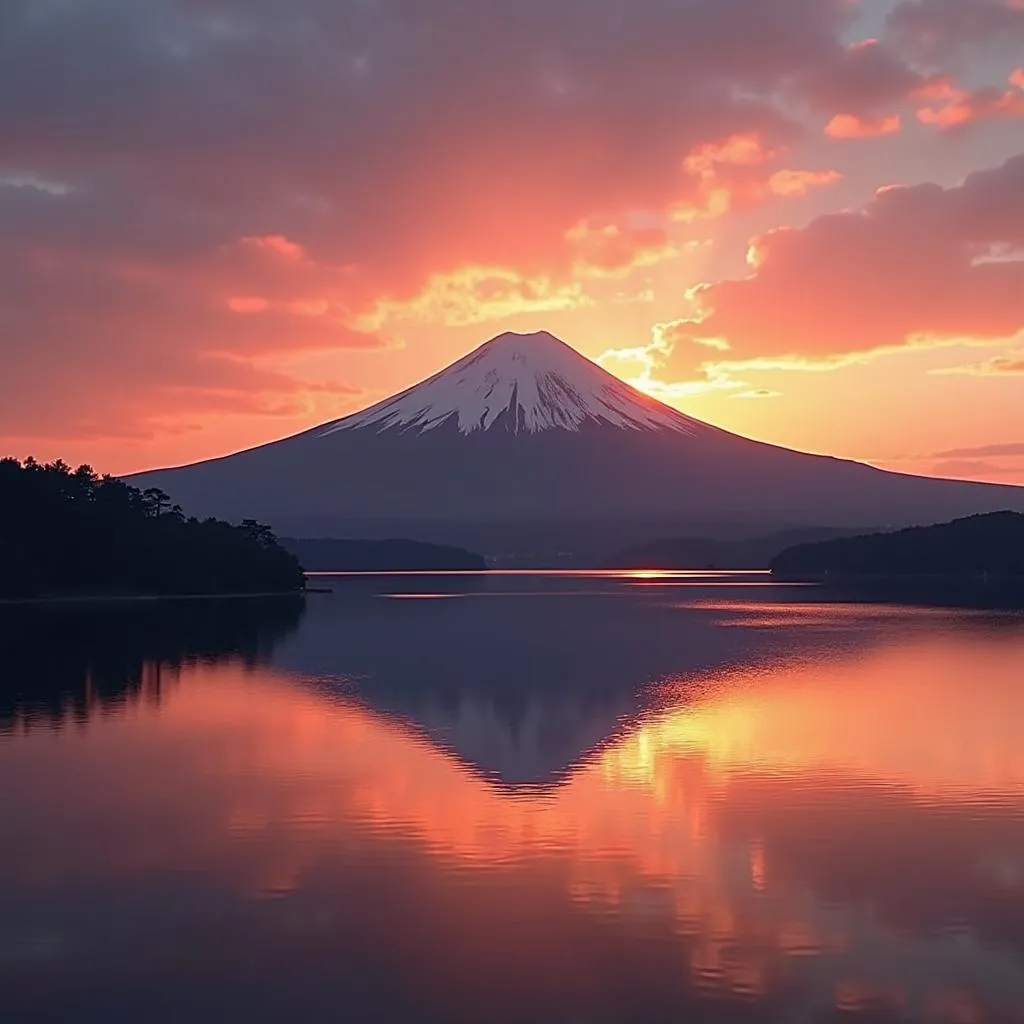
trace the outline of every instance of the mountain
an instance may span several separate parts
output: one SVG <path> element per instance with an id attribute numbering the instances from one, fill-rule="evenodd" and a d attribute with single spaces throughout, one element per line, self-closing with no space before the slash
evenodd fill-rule
<path id="1" fill-rule="evenodd" d="M 427 380 L 363 411 L 261 447 L 188 466 L 145 473 L 131 479 L 136 486 L 163 488 L 191 514 L 258 519 L 291 536 L 407 537 L 544 561 L 590 551 L 596 556 L 661 535 L 741 536 L 799 525 L 845 526 L 852 522 L 899 526 L 1006 508 L 1024 510 L 1024 489 L 893 474 L 850 461 L 805 454 L 740 437 L 687 416 L 631 388 L 548 333 L 500 335 Z"/>

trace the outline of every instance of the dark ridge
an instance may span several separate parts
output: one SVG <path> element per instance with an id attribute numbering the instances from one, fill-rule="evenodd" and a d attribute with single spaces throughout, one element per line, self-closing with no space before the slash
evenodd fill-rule
<path id="1" fill-rule="evenodd" d="M 488 566 L 482 556 L 458 547 L 426 543 L 405 539 L 368 540 L 364 539 L 300 538 L 287 537 L 280 540 L 282 547 L 297 557 L 309 572 L 485 571 Z"/>
<path id="2" fill-rule="evenodd" d="M 959 576 L 1024 577 L 1024 514 L 1005 511 L 966 517 L 947 523 L 906 529 L 890 533 L 876 533 L 795 546 L 783 551 L 771 564 L 772 571 L 780 575 L 841 576 Z"/>
<path id="3" fill-rule="evenodd" d="M 609 568 L 658 569 L 692 569 L 757 570 L 768 569 L 774 559 L 784 551 L 794 545 L 833 539 L 863 533 L 863 529 L 846 529 L 838 527 L 808 527 L 790 529 L 762 536 L 731 540 L 711 537 L 681 537 L 660 539 L 615 553 L 603 563 Z"/>
<path id="4" fill-rule="evenodd" d="M 772 563 L 772 573 L 782 580 L 819 581 L 826 596 L 843 600 L 891 601 L 982 608 L 1024 609 L 1024 514 L 1000 512 L 962 518 L 949 523 L 798 546 L 784 551 Z"/>

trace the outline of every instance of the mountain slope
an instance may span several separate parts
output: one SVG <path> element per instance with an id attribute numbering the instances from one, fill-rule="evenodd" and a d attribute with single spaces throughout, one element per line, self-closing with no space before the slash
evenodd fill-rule
<path id="1" fill-rule="evenodd" d="M 787 525 L 916 524 L 1006 508 L 1024 510 L 1024 489 L 905 476 L 847 461 L 804 454 L 739 437 L 678 413 L 629 387 L 548 334 L 500 336 L 420 385 L 362 412 L 258 448 L 190 466 L 141 474 L 132 483 L 163 488 L 190 512 L 235 518 L 256 517 L 293 536 L 400 536 L 525 554 L 561 548 L 587 533 L 601 552 L 685 530 L 717 534 L 764 532 Z"/>

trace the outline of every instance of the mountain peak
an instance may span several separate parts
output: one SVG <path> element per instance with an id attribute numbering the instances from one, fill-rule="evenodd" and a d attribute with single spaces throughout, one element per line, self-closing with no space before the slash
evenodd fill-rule
<path id="1" fill-rule="evenodd" d="M 494 349 L 531 353 L 541 358 L 545 352 L 550 353 L 557 350 L 566 351 L 580 356 L 571 346 L 547 331 L 527 332 L 509 332 L 500 334 L 481 344 L 471 355 Z"/>
<path id="2" fill-rule="evenodd" d="M 632 430 L 667 430 L 691 434 L 710 428 L 632 388 L 547 331 L 524 334 L 509 332 L 498 335 L 430 378 L 382 402 L 324 427 L 320 437 L 344 430 L 369 429 L 379 432 L 393 429 L 422 433 L 452 422 L 462 434 L 498 428 L 511 433 L 535 433 L 553 428 L 577 432 L 586 424 L 603 425 Z"/>

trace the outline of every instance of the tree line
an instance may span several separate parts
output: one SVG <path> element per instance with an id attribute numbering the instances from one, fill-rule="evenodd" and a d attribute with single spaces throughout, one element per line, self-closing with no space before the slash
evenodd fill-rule
<path id="1" fill-rule="evenodd" d="M 236 526 L 219 520 L 190 518 L 159 489 L 141 490 L 109 475 L 98 476 L 88 464 L 73 469 L 61 460 L 49 463 L 0 458 L 0 596 L 13 597 L 76 594 L 201 594 L 300 591 L 305 585 L 300 561 L 279 545 L 270 528 L 251 519 Z"/>
<path id="2" fill-rule="evenodd" d="M 796 576 L 882 577 L 917 576 L 1024 578 L 1024 514 L 1004 511 L 971 516 L 940 524 L 831 540 L 788 548 L 773 560 L 771 568 L 777 575 Z"/>

